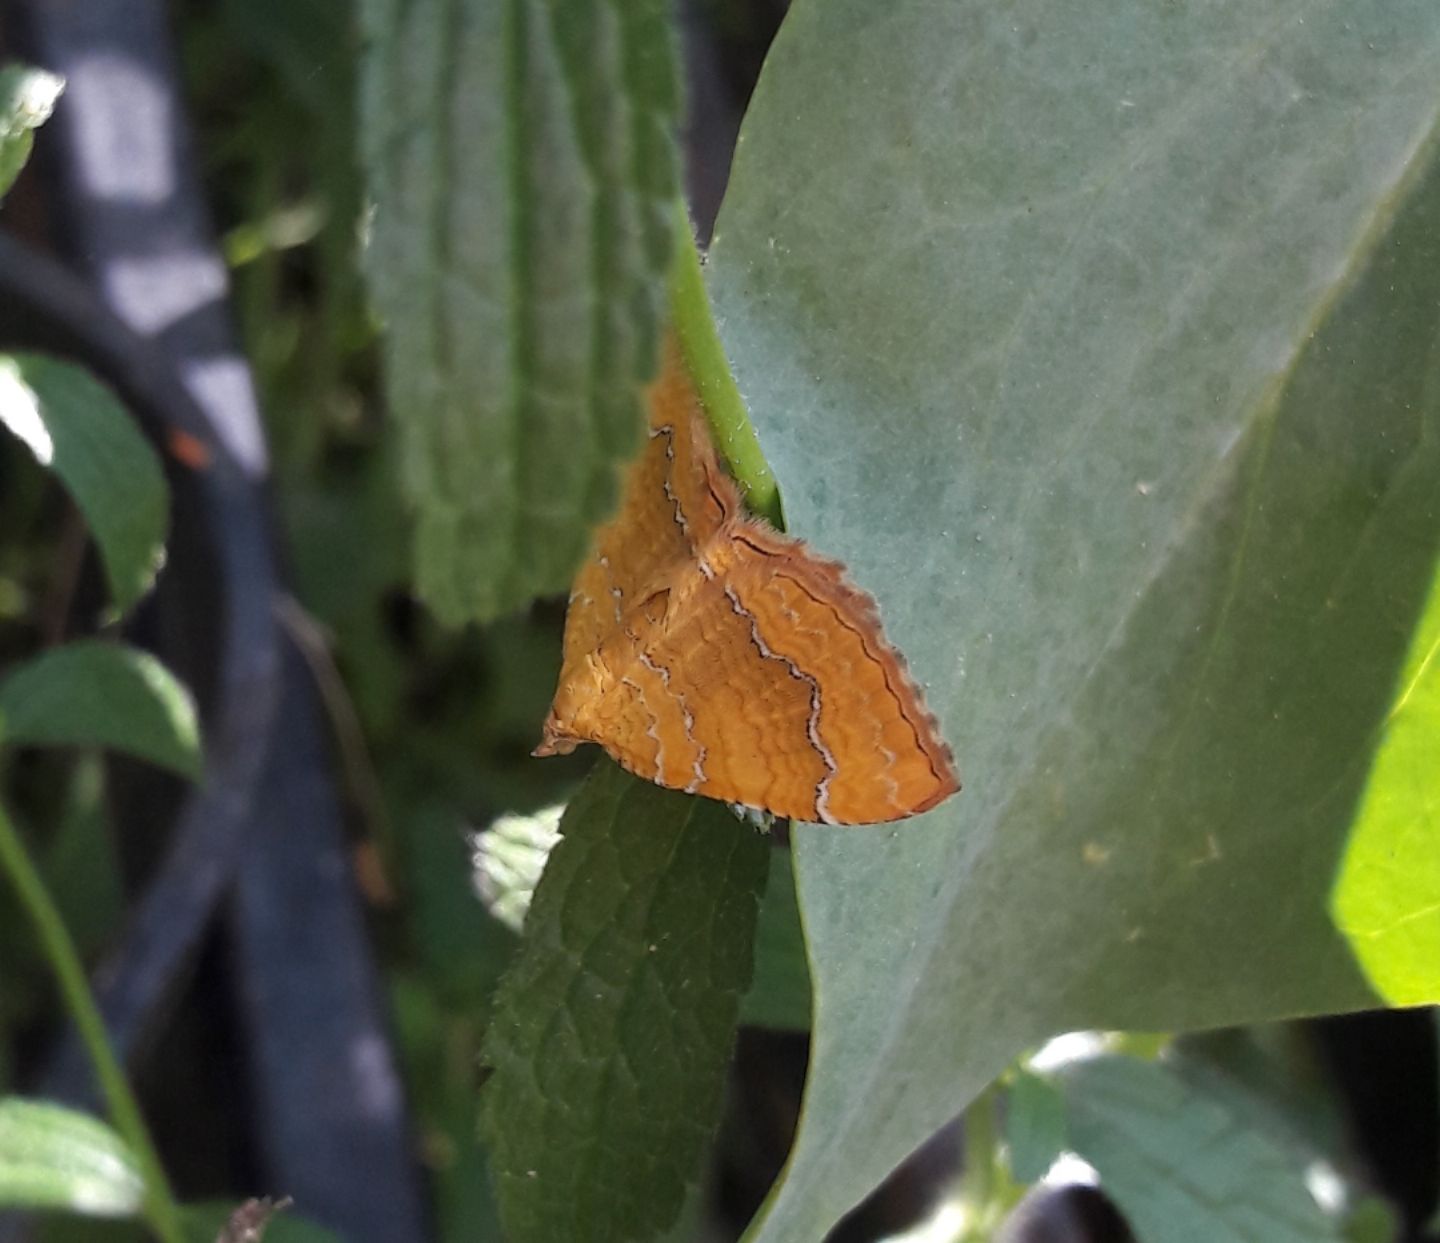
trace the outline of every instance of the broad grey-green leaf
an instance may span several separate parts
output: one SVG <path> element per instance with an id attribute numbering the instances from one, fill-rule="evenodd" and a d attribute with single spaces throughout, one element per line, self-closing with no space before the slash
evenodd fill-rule
<path id="1" fill-rule="evenodd" d="M 13 64 L 0 67 L 0 200 L 8 192 L 28 159 L 33 143 L 33 132 L 49 118 L 64 87 L 64 79 L 42 69 Z"/>
<path id="2" fill-rule="evenodd" d="M 116 604 L 123 612 L 148 590 L 163 559 L 163 546 L 168 524 L 168 490 L 159 459 L 113 394 L 79 367 L 39 354 L 0 355 L 0 423 L 25 442 L 40 463 L 56 473 L 85 517 L 100 553 Z"/>
<path id="3" fill-rule="evenodd" d="M 94 1117 L 57 1105 L 11 1097 L 0 1100 L 0 1208 L 55 1209 L 93 1216 L 126 1217 L 140 1212 L 144 1195 L 144 1181 L 128 1145 L 109 1126 Z"/>
<path id="4" fill-rule="evenodd" d="M 403 473 L 418 519 L 416 553 L 419 590 L 444 619 L 488 618 L 542 593 L 566 589 L 593 527 L 617 502 L 619 468 L 639 447 L 643 388 L 656 369 L 660 312 L 671 245 L 668 208 L 678 183 L 673 137 L 679 94 L 664 0 L 366 0 L 362 108 L 366 171 L 374 206 L 367 266 L 377 307 L 387 324 L 386 363 L 390 406 L 405 430 Z"/>
<path id="5" fill-rule="evenodd" d="M 796 864 L 816 994 L 810 1082 L 795 1151 L 755 1239 L 815 1238 L 1024 1047 L 1077 1027 L 1173 1029 L 1440 996 L 1440 958 L 1432 953 L 1438 865 L 1423 845 L 1440 769 L 1419 763 L 1420 709 L 1438 693 L 1430 596 L 1440 525 L 1436 306 L 1440 299 L 1440 191 L 1433 174 L 1440 75 L 1440 9 L 1424 0 L 1320 5 L 1233 0 L 1202 6 L 993 4 L 985 0 L 797 0 L 771 52 L 748 115 L 707 270 L 723 333 L 798 534 L 849 563 L 924 683 L 959 759 L 966 790 L 921 820 L 873 830 L 796 829 Z M 1362 805 L 1372 838 L 1356 882 L 1341 862 Z M 1400 731 L 1409 740 L 1394 774 L 1373 760 Z"/>
<path id="6" fill-rule="evenodd" d="M 677 1218 L 719 1111 L 724 1078 L 741 996 L 749 982 L 757 903 L 766 875 L 768 845 L 720 804 L 649 786 L 602 760 L 565 812 L 561 841 L 552 852 L 528 914 L 520 959 L 502 984 L 483 1057 L 494 1070 L 482 1093 L 482 1118 L 507 1236 L 517 1243 L 644 1243 Z"/>
<path id="7" fill-rule="evenodd" d="M 82 641 L 55 648 L 10 671 L 0 682 L 0 743 L 15 745 L 70 745 L 107 747 L 170 769 L 191 779 L 199 777 L 201 761 L 198 726 L 193 701 L 185 688 L 153 656 L 141 651 L 101 641 Z"/>
<path id="8" fill-rule="evenodd" d="M 1102 1057 L 1076 1064 L 1061 1076 L 1071 1147 L 1100 1173 L 1101 1182 L 1144 1243 L 1325 1243 L 1343 1238 L 1338 1224 L 1321 1209 L 1306 1186 L 1304 1167 L 1289 1150 L 1230 1111 L 1217 1099 L 1195 1090 L 1161 1063 L 1122 1057 Z"/>

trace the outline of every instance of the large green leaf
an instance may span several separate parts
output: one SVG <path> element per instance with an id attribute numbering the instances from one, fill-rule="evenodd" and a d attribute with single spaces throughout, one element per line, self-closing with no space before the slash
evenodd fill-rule
<path id="1" fill-rule="evenodd" d="M 149 588 L 161 564 L 168 521 L 169 493 L 158 457 L 113 394 L 81 368 L 40 354 L 0 355 L 0 422 L 27 444 L 39 462 L 57 474 L 86 519 L 101 556 L 117 607 L 127 609 Z"/>
<path id="2" fill-rule="evenodd" d="M 145 1184 L 130 1149 L 110 1127 L 94 1117 L 55 1105 L 16 1098 L 0 1099 L 0 1208 L 60 1209 L 92 1216 L 129 1216 L 141 1212 Z"/>
<path id="3" fill-rule="evenodd" d="M 200 773 L 201 758 L 196 709 L 186 689 L 153 657 L 141 651 L 101 641 L 82 641 L 55 648 L 8 672 L 0 683 L 0 743 L 15 745 L 67 745 L 108 747 L 197 779 Z"/>
<path id="4" fill-rule="evenodd" d="M 405 429 L 404 479 L 418 514 L 417 569 L 420 590 L 441 616 L 452 621 L 489 616 L 567 587 L 594 525 L 617 500 L 618 468 L 637 448 L 643 421 L 642 392 L 656 365 L 659 315 L 671 245 L 668 207 L 678 183 L 672 137 L 679 98 L 664 0 L 443 0 L 365 0 L 367 53 L 362 89 L 366 171 L 374 204 L 368 267 L 376 302 L 388 328 L 386 355 L 390 404 Z"/>
<path id="5" fill-rule="evenodd" d="M 890 632 L 926 684 L 967 780 L 963 793 L 919 821 L 873 830 L 796 829 L 797 871 L 816 989 L 812 1070 L 795 1151 L 756 1238 L 815 1238 L 1021 1049 L 1058 1030 L 1089 1026 L 1170 1029 L 1440 996 L 1440 958 L 1413 953 L 1397 984 L 1369 956 L 1434 937 L 1435 863 L 1421 851 L 1440 770 L 1419 762 L 1418 732 L 1407 732 L 1394 774 L 1371 762 L 1436 696 L 1420 614 L 1431 588 L 1440 522 L 1435 305 L 1440 301 L 1440 190 L 1430 172 L 1440 91 L 1440 9 L 1425 0 L 1357 3 L 1062 6 L 982 0 L 798 0 L 770 55 L 745 126 L 708 271 L 723 334 L 782 488 L 791 529 L 841 558 L 878 597 Z M 1341 898 L 1355 881 L 1337 871 L 1364 806 L 1363 922 Z M 1416 883 L 1388 886 L 1374 869 L 1393 849 Z"/>
<path id="6" fill-rule="evenodd" d="M 569 806 L 528 914 L 520 959 L 502 985 L 485 1045 L 485 1059 L 495 1070 L 483 1093 L 483 1121 L 507 1236 L 516 1242 L 644 1243 L 677 1219 L 718 1112 L 741 997 L 749 983 L 758 898 L 765 882 L 769 851 L 764 839 L 720 804 L 653 787 L 602 761 Z"/>

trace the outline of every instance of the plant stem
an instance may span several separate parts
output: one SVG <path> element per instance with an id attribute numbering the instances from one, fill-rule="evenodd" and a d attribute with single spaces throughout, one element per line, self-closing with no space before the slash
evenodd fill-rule
<path id="1" fill-rule="evenodd" d="M 23 842 L 4 809 L 0 805 L 0 869 L 8 874 L 35 928 L 72 1017 L 89 1052 L 113 1124 L 132 1149 L 146 1185 L 146 1216 L 155 1233 L 166 1243 L 185 1243 L 181 1214 L 124 1073 L 108 1043 L 102 1018 L 89 987 L 78 953 Z"/>
<path id="2" fill-rule="evenodd" d="M 964 1144 L 963 1155 L 963 1169 L 957 1198 L 965 1211 L 966 1239 L 988 1239 L 998 1221 L 999 1213 L 996 1168 L 998 1137 L 996 1087 L 993 1083 L 966 1108 L 963 1123 Z"/>
<path id="3" fill-rule="evenodd" d="M 703 280 L 701 261 L 683 200 L 677 199 L 675 211 L 675 252 L 671 265 L 670 288 L 671 319 L 685 363 L 701 400 L 717 448 L 744 495 L 748 509 L 783 530 L 783 512 L 778 485 L 760 447 L 743 400 L 731 372 L 714 320 Z"/>

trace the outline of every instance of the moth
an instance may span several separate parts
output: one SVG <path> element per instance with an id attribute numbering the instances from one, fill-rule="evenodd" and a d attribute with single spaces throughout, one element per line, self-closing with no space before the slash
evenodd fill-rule
<path id="1" fill-rule="evenodd" d="M 953 759 L 899 653 L 886 641 L 873 599 L 847 581 L 844 569 L 746 512 L 739 490 L 720 462 L 677 343 L 668 340 L 659 377 L 650 389 L 648 442 L 627 473 L 618 514 L 597 531 L 590 556 L 577 575 L 567 610 L 562 673 L 535 755 L 565 754 L 584 742 L 597 743 L 630 772 L 665 786 L 804 821 L 844 825 L 893 821 L 930 809 L 960 789 Z"/>

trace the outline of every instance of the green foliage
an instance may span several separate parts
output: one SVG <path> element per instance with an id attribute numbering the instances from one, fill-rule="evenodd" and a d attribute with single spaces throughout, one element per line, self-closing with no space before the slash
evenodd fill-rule
<path id="1" fill-rule="evenodd" d="M 1016 1179 L 1026 1183 L 1037 1182 L 1068 1147 L 1065 1119 L 1065 1102 L 1058 1090 L 1044 1078 L 1021 1068 L 1013 1075 L 1007 1096 L 1006 1125 L 1005 1136 L 1009 1151 L 1010 1168 Z"/>
<path id="2" fill-rule="evenodd" d="M 742 1022 L 748 1025 L 782 1029 L 808 1030 L 811 1021 L 809 972 L 789 850 L 783 849 L 769 850 L 769 877 L 759 911 L 755 940 L 754 978 L 742 1004 Z"/>
<path id="3" fill-rule="evenodd" d="M 483 1133 L 490 1146 L 503 1219 L 513 1239 L 646 1240 L 677 1218 L 720 1106 L 721 1091 L 741 996 L 749 983 L 757 904 L 766 876 L 767 846 L 721 805 L 653 787 L 604 763 L 565 810 L 561 833 L 530 908 L 520 957 L 501 988 L 482 1056 L 495 1071 L 483 1090 Z"/>
<path id="4" fill-rule="evenodd" d="M 144 1193 L 144 1180 L 127 1144 L 107 1125 L 88 1115 L 58 1106 L 13 1098 L 0 1098 L 0 1208 L 59 1209 L 91 1216 L 130 1216 L 139 1213 Z"/>
<path id="5" fill-rule="evenodd" d="M 0 66 L 0 199 L 4 198 L 28 159 L 33 143 L 33 131 L 48 119 L 64 87 L 64 80 L 43 70 L 19 65 Z"/>
<path id="6" fill-rule="evenodd" d="M 641 394 L 656 367 L 660 310 L 670 252 L 670 204 L 678 183 L 672 132 L 679 103 L 666 5 L 657 0 L 610 4 L 595 0 L 456 1 L 444 5 L 368 0 L 363 6 L 367 47 L 362 80 L 364 163 L 374 205 L 367 266 L 376 304 L 387 326 L 386 363 L 390 407 L 404 428 L 403 465 L 407 494 L 417 511 L 416 571 L 420 593 L 451 623 L 488 618 L 567 586 L 595 524 L 615 506 L 619 468 L 636 450 L 643 421 Z"/>
<path id="7" fill-rule="evenodd" d="M 1343 1238 L 1340 1226 L 1321 1209 L 1307 1188 L 1302 1167 L 1279 1143 L 1213 1098 L 1195 1091 L 1162 1063 L 1123 1057 L 1100 1057 L 1083 1061 L 1068 1069 L 1062 1078 L 1070 1146 L 1099 1172 L 1105 1190 L 1122 1209 L 1138 1237 L 1150 1243 L 1189 1243 L 1212 1239 L 1221 1243 L 1325 1243 Z"/>
<path id="8" fill-rule="evenodd" d="M 84 641 L 54 649 L 9 672 L 0 683 L 0 740 L 11 745 L 61 745 L 109 747 L 193 778 L 199 777 L 201 758 L 195 709 L 188 693 L 159 662 L 146 653 L 106 642 Z"/>
<path id="9" fill-rule="evenodd" d="M 1440 14 L 1431 4 L 1361 4 L 1288 22 L 1260 3 L 1180 11 L 1136 2 L 1070 11 L 1040 4 L 799 2 L 792 8 L 752 101 L 707 270 L 726 344 L 785 495 L 790 527 L 844 561 L 880 601 L 890 633 L 920 674 L 959 758 L 967 790 L 920 822 L 860 834 L 797 828 L 796 866 L 816 992 L 813 1062 L 798 1142 L 756 1240 L 820 1237 L 846 1207 L 1027 1045 L 1076 1026 L 1183 1028 L 1440 996 L 1424 913 L 1435 905 L 1434 864 L 1419 857 L 1439 772 L 1404 743 L 1394 776 L 1375 762 L 1377 746 L 1421 719 L 1426 677 L 1397 716 L 1408 671 L 1425 671 L 1440 465 L 1433 356 L 1439 187 L 1432 172 Z M 1364 885 L 1339 871 L 1357 822 L 1376 835 L 1368 860 L 1399 851 L 1415 886 Z M 1330 912 L 1337 882 L 1362 892 L 1367 946 Z M 1366 959 L 1390 944 L 1407 955 L 1395 978 Z M 1377 780 L 1385 782 L 1385 814 L 1359 817 Z"/>
<path id="10" fill-rule="evenodd" d="M 515 930 L 478 900 L 473 847 L 448 808 L 432 803 L 415 809 L 405 823 L 407 871 L 410 892 L 414 902 L 413 931 L 416 952 L 440 1003 L 470 1017 L 488 1013 L 502 969 L 507 965 L 516 944 Z"/>
<path id="11" fill-rule="evenodd" d="M 148 590 L 159 567 L 168 523 L 168 490 L 156 455 L 111 393 L 78 367 L 39 355 L 0 356 L 0 421 L 29 446 L 39 462 L 56 472 L 85 517 L 99 549 L 116 604 L 123 612 Z"/>

